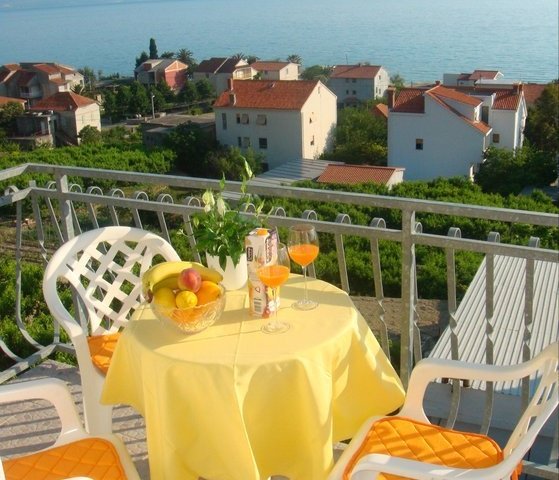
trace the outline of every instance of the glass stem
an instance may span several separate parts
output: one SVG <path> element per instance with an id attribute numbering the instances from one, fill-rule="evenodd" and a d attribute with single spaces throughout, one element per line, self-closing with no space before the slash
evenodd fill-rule
<path id="1" fill-rule="evenodd" d="M 304 302 L 306 303 L 308 302 L 307 283 L 307 267 L 305 266 L 302 267 L 304 278 Z"/>
<path id="2" fill-rule="evenodd" d="M 273 302 L 275 306 L 275 310 L 273 323 L 276 325 L 278 324 L 278 310 L 279 310 L 277 302 L 277 287 L 273 288 L 272 289 Z"/>

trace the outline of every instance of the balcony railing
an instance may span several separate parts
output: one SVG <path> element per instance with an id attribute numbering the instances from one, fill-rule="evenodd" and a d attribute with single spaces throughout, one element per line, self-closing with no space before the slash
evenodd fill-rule
<path id="1" fill-rule="evenodd" d="M 0 348 L 14 364 L 0 373 L 0 383 L 4 382 L 57 351 L 73 352 L 72 346 L 61 342 L 58 327 L 54 325 L 54 337 L 48 345 L 39 344 L 29 333 L 21 317 L 21 265 L 25 260 L 24 247 L 34 247 L 45 264 L 54 249 L 77 233 L 100 225 L 126 223 L 141 228 L 147 228 L 146 217 L 152 220 L 149 227 L 171 242 L 173 230 L 180 228 L 185 232 L 194 260 L 201 259 L 191 232 L 190 216 L 201 211 L 198 195 L 207 188 L 219 188 L 219 181 L 189 177 L 47 165 L 27 164 L 0 171 L 0 180 L 8 186 L 0 200 L 1 209 L 15 214 L 13 253 L 16 260 L 16 278 L 17 296 L 14 321 L 23 335 L 37 350 L 28 358 L 21 358 L 0 339 Z M 492 257 L 497 255 L 525 259 L 528 266 L 538 261 L 558 263 L 559 255 L 556 250 L 536 247 L 535 240 L 529 245 L 506 244 L 495 241 L 496 232 L 486 231 L 486 240 L 462 238 L 458 229 L 452 227 L 446 235 L 425 232 L 416 218 L 426 214 L 476 219 L 515 225 L 522 224 L 557 230 L 559 217 L 553 214 L 363 194 L 290 187 L 274 187 L 249 184 L 249 192 L 264 198 L 283 198 L 378 208 L 397 212 L 402 220 L 398 228 L 388 227 L 383 217 L 371 218 L 367 224 L 354 224 L 347 214 L 341 210 L 334 221 L 321 220 L 313 210 L 304 211 L 300 218 L 288 217 L 282 207 L 275 208 L 266 221 L 272 226 L 287 227 L 303 220 L 314 225 L 320 234 L 333 236 L 339 276 L 339 287 L 352 294 L 356 286 L 351 284 L 343 238 L 356 237 L 366 240 L 370 246 L 370 267 L 373 273 L 370 295 L 378 303 L 380 316 L 370 320 L 378 325 L 379 340 L 385 352 L 389 354 L 389 336 L 384 320 L 383 268 L 379 247 L 381 242 L 396 242 L 401 253 L 401 294 L 402 312 L 399 338 L 400 344 L 400 358 L 391 360 L 398 366 L 402 381 L 406 386 L 414 364 L 423 356 L 416 304 L 418 300 L 416 246 L 428 246 L 445 252 L 448 302 L 451 318 L 457 302 L 455 253 L 460 251 L 475 252 Z M 531 309 L 536 293 L 533 289 L 533 269 L 526 267 L 525 305 L 527 321 L 523 335 L 523 359 L 529 359 L 536 353 L 531 351 L 530 340 L 534 323 L 546 320 L 532 317 Z M 149 197 L 146 186 L 165 186 L 165 190 L 154 198 Z M 237 182 L 226 182 L 226 189 L 234 194 L 240 192 L 241 185 Z M 105 191 L 95 184 L 113 182 L 116 186 Z M 488 310 L 492 311 L 493 296 L 487 295 L 485 301 Z M 487 363 L 495 363 L 494 352 L 487 352 Z M 171 191 L 187 191 L 181 199 Z M 250 204 L 245 215 L 252 215 Z M 312 266 L 308 273 L 317 275 Z M 452 348 L 452 355 L 456 356 L 457 349 Z"/>

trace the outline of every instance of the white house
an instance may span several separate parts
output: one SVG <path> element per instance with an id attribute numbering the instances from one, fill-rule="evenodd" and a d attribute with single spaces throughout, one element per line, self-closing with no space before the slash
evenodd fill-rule
<path id="1" fill-rule="evenodd" d="M 31 106 L 41 99 L 46 98 L 60 92 L 68 92 L 77 86 L 84 86 L 84 76 L 76 70 L 68 66 L 56 63 L 48 62 L 42 63 L 32 63 L 8 64 L 0 66 L 0 95 L 10 97 L 26 99 Z"/>
<path id="2" fill-rule="evenodd" d="M 230 79 L 239 80 L 245 80 L 252 79 L 254 75 L 254 71 L 245 59 L 236 59 L 228 57 L 213 57 L 208 60 L 203 60 L 193 72 L 193 81 L 198 81 L 202 79 L 207 79 L 213 86 L 218 96 L 228 88 L 228 82 Z"/>
<path id="3" fill-rule="evenodd" d="M 229 89 L 221 94 L 213 106 L 216 116 L 216 137 L 221 144 L 239 147 L 243 149 L 251 148 L 264 155 L 269 168 L 274 168 L 286 162 L 298 159 L 312 159 L 331 149 L 337 118 L 336 97 L 321 81 L 274 81 L 254 80 L 252 81 L 231 81 Z"/>
<path id="4" fill-rule="evenodd" d="M 480 88 L 475 86 L 449 88 L 438 84 L 433 87 L 417 89 L 408 88 L 402 90 L 394 98 L 393 91 L 389 90 L 388 141 L 388 165 L 405 167 L 405 180 L 425 180 L 442 176 L 473 175 L 482 161 L 485 150 L 490 146 L 512 150 L 519 148 L 523 145 L 523 133 L 527 112 L 526 104 L 521 83 L 513 85 L 508 88 Z"/>
<path id="5" fill-rule="evenodd" d="M 377 98 L 384 97 L 390 81 L 388 72 L 381 66 L 359 64 L 355 65 L 335 65 L 327 83 L 327 84 L 337 97 L 340 106 L 349 105 Z"/>
<path id="6" fill-rule="evenodd" d="M 85 126 L 91 126 L 101 131 L 100 111 L 99 106 L 94 100 L 77 94 L 73 92 L 60 92 L 36 103 L 27 114 L 17 118 L 18 128 L 22 135 L 35 135 L 39 132 L 41 136 L 51 136 L 51 144 L 64 144 L 68 143 L 79 144 L 79 133 Z"/>
<path id="7" fill-rule="evenodd" d="M 447 73 L 443 74 L 443 85 L 449 87 L 472 86 L 485 81 L 496 81 L 502 78 L 503 74 L 497 70 L 479 70 L 477 69 L 470 73 L 461 73 L 457 74 L 453 73 Z"/>
<path id="8" fill-rule="evenodd" d="M 410 88 L 402 89 L 394 99 L 392 89 L 388 93 L 388 166 L 405 168 L 405 180 L 428 180 L 438 177 L 471 176 L 482 161 L 484 152 L 490 144 L 491 127 L 481 120 L 481 108 L 483 100 L 438 85 L 432 88 L 421 89 Z"/>
<path id="9" fill-rule="evenodd" d="M 299 80 L 299 65 L 291 62 L 273 61 L 257 61 L 251 64 L 251 66 L 256 72 L 262 80 Z"/>

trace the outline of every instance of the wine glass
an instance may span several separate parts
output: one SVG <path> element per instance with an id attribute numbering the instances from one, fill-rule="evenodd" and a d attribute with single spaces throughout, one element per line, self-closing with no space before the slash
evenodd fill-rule
<path id="1" fill-rule="evenodd" d="M 277 253 L 277 257 L 267 264 L 265 264 L 265 260 L 258 262 L 262 265 L 257 270 L 258 277 L 263 284 L 270 288 L 272 295 L 272 301 L 275 306 L 275 313 L 273 319 L 271 320 L 260 329 L 264 332 L 272 334 L 285 332 L 290 328 L 290 324 L 286 322 L 278 320 L 278 312 L 279 308 L 278 297 L 278 288 L 288 279 L 290 271 L 290 261 L 287 248 L 284 244 L 278 243 Z M 266 255 L 263 251 L 262 255 Z M 260 256 L 260 252 L 257 254 Z"/>
<path id="2" fill-rule="evenodd" d="M 294 308 L 302 310 L 310 310 L 317 307 L 318 303 L 308 298 L 307 285 L 307 266 L 315 260 L 319 252 L 318 236 L 314 226 L 307 224 L 298 224 L 289 228 L 288 247 L 289 255 L 293 261 L 302 267 L 304 278 L 304 297 L 293 304 Z"/>

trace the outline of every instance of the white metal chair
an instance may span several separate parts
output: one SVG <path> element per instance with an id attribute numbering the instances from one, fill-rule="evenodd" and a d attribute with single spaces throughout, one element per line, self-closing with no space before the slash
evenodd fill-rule
<path id="1" fill-rule="evenodd" d="M 336 464 L 327 480 L 364 480 L 402 478 L 421 479 L 500 480 L 514 478 L 522 459 L 533 444 L 540 430 L 556 409 L 559 402 L 558 352 L 559 346 L 557 342 L 550 345 L 530 361 L 515 366 L 493 366 L 430 358 L 420 361 L 412 372 L 404 405 L 396 417 L 378 417 L 369 419 L 356 434 Z M 466 433 L 431 425 L 428 420 L 423 409 L 423 399 L 426 388 L 431 381 L 438 378 L 450 378 L 489 381 L 502 381 L 530 377 L 534 393 L 528 406 L 520 418 L 502 451 L 493 440 L 483 435 Z M 479 447 L 487 456 L 483 462 L 477 462 Z"/>
<path id="2" fill-rule="evenodd" d="M 168 261 L 181 260 L 170 244 L 158 235 L 137 228 L 114 226 L 96 229 L 78 235 L 61 246 L 50 259 L 43 277 L 43 293 L 51 313 L 68 334 L 75 348 L 81 378 L 86 430 L 91 433 L 110 433 L 112 429 L 112 406 L 100 405 L 100 397 L 106 371 L 120 331 L 127 323 L 130 315 L 142 301 L 141 277 L 157 258 Z M 82 321 L 79 316 L 72 315 L 64 305 L 59 295 L 69 284 L 73 289 L 84 313 Z"/>
<path id="3" fill-rule="evenodd" d="M 0 480 L 18 480 L 41 479 L 60 480 L 64 479 L 81 480 L 105 480 L 109 478 L 116 480 L 141 480 L 125 446 L 119 438 L 112 434 L 92 437 L 84 430 L 70 392 L 63 381 L 56 379 L 41 379 L 22 383 L 1 385 L 0 390 L 0 404 L 29 400 L 44 399 L 53 404 L 61 422 L 61 431 L 53 446 L 35 453 L 3 460 L 0 457 Z"/>

